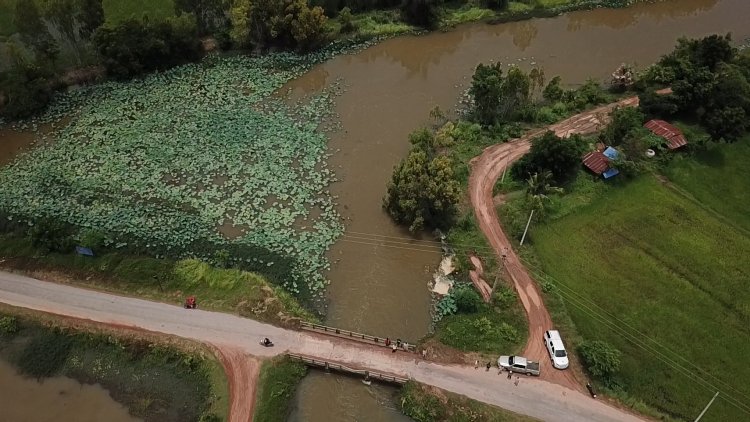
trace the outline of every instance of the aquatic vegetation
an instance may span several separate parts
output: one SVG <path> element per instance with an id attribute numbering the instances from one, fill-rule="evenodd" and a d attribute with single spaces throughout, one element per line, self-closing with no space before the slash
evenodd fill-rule
<path id="1" fill-rule="evenodd" d="M 327 188 L 336 176 L 327 166 L 327 136 L 319 127 L 324 118 L 331 116 L 332 95 L 329 89 L 303 104 L 291 108 L 273 93 L 312 64 L 349 47 L 336 46 L 312 55 L 275 54 L 262 57 L 208 58 L 201 63 L 188 65 L 127 83 L 110 82 L 59 96 L 43 118 L 23 124 L 32 128 L 42 121 L 53 121 L 72 112 L 75 116 L 69 124 L 51 135 L 51 142 L 33 150 L 0 171 L 0 210 L 31 225 L 40 219 L 53 218 L 81 228 L 101 231 L 115 247 L 131 247 L 133 242 L 155 255 L 197 256 L 209 260 L 237 249 L 241 245 L 273 252 L 240 258 L 257 266 L 270 267 L 290 262 L 293 268 L 283 285 L 292 291 L 318 291 L 326 285 L 321 271 L 330 267 L 324 253 L 343 231 L 333 198 Z M 268 256 L 292 257 L 280 264 Z"/>

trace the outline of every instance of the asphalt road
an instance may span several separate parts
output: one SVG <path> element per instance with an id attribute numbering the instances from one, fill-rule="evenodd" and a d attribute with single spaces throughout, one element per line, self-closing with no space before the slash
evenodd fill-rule
<path id="1" fill-rule="evenodd" d="M 269 356 L 289 352 L 340 362 L 350 366 L 396 374 L 507 409 L 544 420 L 564 422 L 595 421 L 638 421 L 637 417 L 593 399 L 577 391 L 532 377 L 520 377 L 518 385 L 514 385 L 515 378 L 508 380 L 505 373 L 498 375 L 497 369 L 487 371 L 469 366 L 444 365 L 422 360 L 403 352 L 393 353 L 381 347 L 370 346 L 307 332 L 287 330 L 229 314 L 199 310 L 187 310 L 178 306 L 113 295 L 66 285 L 41 281 L 15 274 L 0 272 L 0 303 L 108 324 L 131 327 L 178 336 L 258 356 Z M 272 348 L 262 347 L 258 342 L 264 337 L 270 337 L 276 345 Z"/>

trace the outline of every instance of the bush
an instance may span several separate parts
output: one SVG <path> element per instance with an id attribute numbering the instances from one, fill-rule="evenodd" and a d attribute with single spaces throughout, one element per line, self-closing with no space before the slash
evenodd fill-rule
<path id="1" fill-rule="evenodd" d="M 19 366 L 22 373 L 39 378 L 48 377 L 57 373 L 64 363 L 67 358 L 73 343 L 72 339 L 66 335 L 58 331 L 50 331 L 39 337 L 35 337 L 24 349 L 21 357 L 19 361 Z"/>
<path id="2" fill-rule="evenodd" d="M 11 316 L 6 316 L 4 317 L 0 317 L 0 334 L 11 335 L 16 334 L 20 329 L 18 322 L 16 318 Z"/>
<path id="3" fill-rule="evenodd" d="M 479 310 L 483 303 L 481 298 L 477 292 L 470 286 L 466 288 L 462 288 L 455 291 L 452 295 L 455 299 L 457 312 L 462 313 L 474 313 Z"/>
<path id="4" fill-rule="evenodd" d="M 29 64 L 0 74 L 0 91 L 5 97 L 5 105 L 0 98 L 0 117 L 12 120 L 28 117 L 45 109 L 52 98 L 51 73 L 44 67 L 38 64 Z"/>
<path id="5" fill-rule="evenodd" d="M 439 20 L 439 17 L 436 0 L 404 0 L 401 9 L 404 20 L 413 25 L 428 29 L 436 27 Z"/>
<path id="6" fill-rule="evenodd" d="M 93 42 L 102 59 L 102 63 L 112 77 L 122 79 L 127 79 L 149 71 L 165 69 L 188 62 L 196 61 L 201 57 L 202 45 L 199 38 L 195 20 L 191 15 L 182 15 L 162 22 L 146 23 L 131 19 L 111 28 L 105 26 L 101 27 L 94 33 Z"/>
<path id="7" fill-rule="evenodd" d="M 339 21 L 341 25 L 341 33 L 347 33 L 352 32 L 357 28 L 353 22 L 353 18 L 350 7 L 344 7 L 339 13 Z"/>
<path id="8" fill-rule="evenodd" d="M 71 252 L 74 246 L 74 241 L 72 237 L 73 229 L 60 221 L 49 219 L 42 219 L 32 226 L 29 232 L 33 246 L 44 250 L 48 252 L 58 252 L 67 253 Z"/>
<path id="9" fill-rule="evenodd" d="M 587 370 L 593 377 L 605 382 L 609 382 L 614 374 L 619 371 L 621 352 L 608 343 L 596 340 L 598 341 L 585 341 L 578 347 L 578 352 Z"/>
<path id="10" fill-rule="evenodd" d="M 530 151 L 514 164 L 511 171 L 516 180 L 523 180 L 535 173 L 541 174 L 548 170 L 552 175 L 552 180 L 559 185 L 573 180 L 578 173 L 581 157 L 585 148 L 585 144 L 580 136 L 574 135 L 563 141 L 554 132 L 549 131 L 542 136 L 533 140 Z"/>

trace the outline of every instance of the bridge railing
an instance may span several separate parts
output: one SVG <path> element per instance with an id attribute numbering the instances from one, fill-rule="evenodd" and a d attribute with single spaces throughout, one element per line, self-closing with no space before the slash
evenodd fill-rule
<path id="1" fill-rule="evenodd" d="M 378 337 L 362 333 L 355 332 L 334 327 L 302 321 L 300 325 L 302 329 L 342 338 L 346 338 L 357 341 L 383 347 L 391 347 L 386 345 L 386 338 L 382 337 Z M 401 346 L 399 350 L 407 351 L 412 353 L 416 352 L 416 345 L 402 342 Z M 390 339 L 392 344 L 396 343 L 396 339 Z"/>
<path id="2" fill-rule="evenodd" d="M 399 384 L 404 384 L 408 382 L 409 378 L 401 377 L 396 375 L 356 368 L 351 367 L 335 362 L 319 359 L 304 355 L 289 353 L 286 354 L 292 359 L 300 361 L 307 365 L 322 368 L 326 370 L 334 370 L 340 372 L 362 376 L 367 380 L 373 379 L 385 382 Z"/>

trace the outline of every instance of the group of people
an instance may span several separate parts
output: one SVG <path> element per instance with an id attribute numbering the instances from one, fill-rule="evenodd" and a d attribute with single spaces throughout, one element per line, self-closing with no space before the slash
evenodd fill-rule
<path id="1" fill-rule="evenodd" d="M 507 378 L 508 380 L 512 379 L 513 375 L 513 371 L 512 370 L 508 368 L 507 371 L 508 373 Z M 486 371 L 489 372 L 489 371 L 492 366 L 492 362 L 487 362 L 486 367 Z M 498 375 L 499 375 L 503 372 L 503 368 L 498 364 L 498 370 L 499 368 Z M 516 381 L 514 383 L 515 386 L 518 386 L 520 379 L 519 377 L 516 377 Z M 479 360 L 475 360 L 475 369 L 478 369 L 479 365 Z"/>
<path id="2" fill-rule="evenodd" d="M 401 342 L 403 341 L 399 338 L 394 342 L 391 341 L 390 338 L 386 338 L 385 341 L 385 346 L 390 348 L 392 349 L 392 353 L 394 353 L 400 348 L 402 348 L 407 351 L 409 350 L 409 344 L 406 342 Z"/>

